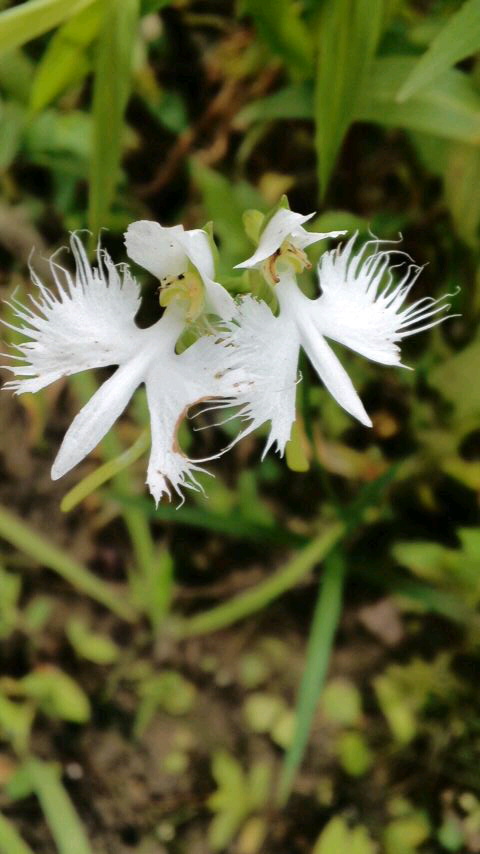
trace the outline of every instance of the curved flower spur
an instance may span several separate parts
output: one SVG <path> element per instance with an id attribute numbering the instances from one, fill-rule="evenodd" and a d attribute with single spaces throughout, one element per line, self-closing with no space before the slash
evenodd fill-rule
<path id="1" fill-rule="evenodd" d="M 355 252 L 356 234 L 344 245 L 323 254 L 318 267 L 321 295 L 313 300 L 306 297 L 296 283 L 296 273 L 311 266 L 304 251 L 306 246 L 318 240 L 337 237 L 346 232 L 308 233 L 302 226 L 313 214 L 305 217 L 281 207 L 268 222 L 260 236 L 258 247 L 252 256 L 237 266 L 261 270 L 265 279 L 275 290 L 279 306 L 278 316 L 274 315 L 266 304 L 247 294 L 239 304 L 234 321 L 229 323 L 229 341 L 238 351 L 240 364 L 251 381 L 237 397 L 240 418 L 250 422 L 235 442 L 269 420 L 271 425 L 263 455 L 274 445 L 282 456 L 295 419 L 295 400 L 300 348 L 304 349 L 323 384 L 342 407 L 367 427 L 372 423 L 346 371 L 325 339 L 329 338 L 342 344 L 371 360 L 388 365 L 401 365 L 398 342 L 411 335 L 441 323 L 450 307 L 446 300 L 449 295 L 436 300 L 426 296 L 405 309 L 404 303 L 422 268 L 410 263 L 409 256 L 395 248 L 383 248 L 384 241 L 372 240 Z M 400 263 L 392 263 L 392 255 L 400 256 Z"/>
<path id="2" fill-rule="evenodd" d="M 87 369 L 118 365 L 116 372 L 107 379 L 74 419 L 65 436 L 52 468 L 52 479 L 60 478 L 84 458 L 101 440 L 123 411 L 139 385 L 145 383 L 151 422 L 152 445 L 146 481 L 157 504 L 164 493 L 171 497 L 171 488 L 182 497 L 182 488 L 200 489 L 194 473 L 204 470 L 183 454 L 177 444 L 178 427 L 190 406 L 206 399 L 230 398 L 236 389 L 233 349 L 224 347 L 218 334 L 201 337 L 180 355 L 175 352 L 177 340 L 189 322 L 210 311 L 223 318 L 231 317 L 234 307 L 233 299 L 214 279 L 214 265 L 208 235 L 200 230 L 184 231 L 182 227 L 164 228 L 157 223 L 142 221 L 131 224 L 125 236 L 128 255 L 161 279 L 161 302 L 167 307 L 161 319 L 149 328 L 139 329 L 134 319 L 140 305 L 140 288 L 126 265 L 114 265 L 107 252 L 98 247 L 96 268 L 89 264 L 83 245 L 76 234 L 72 234 L 70 244 L 76 267 L 74 277 L 51 258 L 50 267 L 57 291 L 48 290 L 32 269 L 32 279 L 38 290 L 38 297 L 30 296 L 31 306 L 22 305 L 13 297 L 9 304 L 19 321 L 19 326 L 10 327 L 28 338 L 25 342 L 14 346 L 19 355 L 8 355 L 18 364 L 4 366 L 16 376 L 3 387 L 17 393 L 36 392 L 58 379 Z"/>

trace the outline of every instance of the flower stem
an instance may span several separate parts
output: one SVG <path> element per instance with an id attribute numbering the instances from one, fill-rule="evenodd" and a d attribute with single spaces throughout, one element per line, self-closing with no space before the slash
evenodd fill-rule
<path id="1" fill-rule="evenodd" d="M 291 588 L 302 578 L 310 572 L 316 564 L 322 560 L 340 540 L 344 533 L 344 525 L 337 522 L 325 529 L 272 576 L 262 583 L 222 604 L 191 618 L 179 619 L 175 624 L 176 633 L 183 638 L 209 633 L 223 628 L 260 610 Z"/>

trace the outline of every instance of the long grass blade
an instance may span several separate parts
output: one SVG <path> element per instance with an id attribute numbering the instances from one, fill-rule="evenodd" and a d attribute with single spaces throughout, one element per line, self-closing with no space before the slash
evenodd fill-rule
<path id="1" fill-rule="evenodd" d="M 411 73 L 400 89 L 397 95 L 397 101 L 403 102 L 432 82 L 436 78 L 455 64 L 480 50 L 480 3 L 476 0 L 467 0 L 456 13 L 452 15 L 445 25 L 434 39 L 426 52 L 416 64 Z"/>
<path id="2" fill-rule="evenodd" d="M 93 102 L 94 136 L 90 175 L 89 210 L 89 226 L 95 240 L 101 227 L 105 226 L 117 184 L 121 155 L 124 125 L 124 113 L 130 91 L 133 55 L 139 12 L 139 0 L 106 0 L 104 18 L 100 31 L 97 48 Z"/>
<path id="3" fill-rule="evenodd" d="M 23 840 L 11 822 L 4 816 L 0 814 L 0 854 L 35 854 L 32 850 Z"/>
<path id="4" fill-rule="evenodd" d="M 327 673 L 332 648 L 341 612 L 342 597 L 345 574 L 345 559 L 341 548 L 337 547 L 327 557 L 316 605 L 306 653 L 306 663 L 300 687 L 296 709 L 296 718 L 293 739 L 285 757 L 279 787 L 279 798 L 281 803 L 285 803 L 290 793 L 296 772 L 303 757 L 321 690 Z"/>
<path id="5" fill-rule="evenodd" d="M 350 125 L 354 120 L 357 103 L 368 84 L 371 63 L 377 47 L 383 16 L 383 0 L 329 0 L 324 5 L 319 28 L 319 55 L 315 91 L 315 107 L 316 141 L 320 190 L 324 196 L 339 149 Z"/>
<path id="6" fill-rule="evenodd" d="M 47 823 L 56 844 L 59 854 L 93 854 L 93 850 L 90 845 L 81 821 L 65 789 L 62 784 L 57 771 L 53 765 L 36 759 L 30 759 L 25 766 L 32 788 L 39 801 Z"/>
<path id="7" fill-rule="evenodd" d="M 133 620 L 135 616 L 132 607 L 105 583 L 59 548 L 55 546 L 34 531 L 20 519 L 4 507 L 0 507 L 0 538 L 5 540 L 35 561 L 51 569 L 78 589 L 126 620 Z"/>
<path id="8" fill-rule="evenodd" d="M 94 0 L 54 0 L 28 0 L 30 1 L 6 10 L 0 14 L 0 52 L 10 50 L 23 44 L 55 27 L 91 4 Z"/>
<path id="9" fill-rule="evenodd" d="M 328 527 L 299 552 L 284 566 L 266 580 L 253 588 L 208 611 L 193 617 L 176 621 L 176 628 L 180 637 L 187 637 L 209 633 L 221 629 L 262 609 L 295 585 L 319 563 L 341 539 L 346 528 L 340 523 L 334 523 Z"/>

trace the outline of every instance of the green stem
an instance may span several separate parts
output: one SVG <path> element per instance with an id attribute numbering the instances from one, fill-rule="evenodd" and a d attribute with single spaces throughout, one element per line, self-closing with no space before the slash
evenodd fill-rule
<path id="1" fill-rule="evenodd" d="M 114 458 L 109 460 L 89 474 L 66 494 L 61 503 L 62 511 L 69 512 L 93 492 L 108 481 L 130 466 L 146 452 L 150 443 L 149 430 L 144 430 L 132 446 Z"/>
<path id="2" fill-rule="evenodd" d="M 263 608 L 291 588 L 328 554 L 336 543 L 340 541 L 345 529 L 341 523 L 334 523 L 315 538 L 290 561 L 272 576 L 252 589 L 245 592 L 224 603 L 194 617 L 178 620 L 176 628 L 180 637 L 188 637 L 212 632 L 225 627 Z"/>
<path id="3" fill-rule="evenodd" d="M 135 614 L 131 606 L 105 583 L 63 551 L 35 532 L 19 518 L 4 508 L 0 506 L 0 536 L 12 545 L 38 563 L 50 568 L 74 586 L 118 615 L 129 621 L 135 620 Z"/>
<path id="4" fill-rule="evenodd" d="M 325 681 L 335 635 L 341 614 L 342 599 L 346 567 L 343 553 L 338 545 L 327 557 L 317 600 L 307 647 L 306 664 L 301 683 L 296 708 L 295 730 L 292 741 L 284 760 L 279 787 L 279 803 L 284 805 L 291 791 L 296 772 L 303 757 L 308 740 L 319 697 Z"/>
<path id="5" fill-rule="evenodd" d="M 18 833 L 14 826 L 7 818 L 0 814 L 0 850 L 1 854 L 33 854 L 32 850 L 23 840 Z"/>

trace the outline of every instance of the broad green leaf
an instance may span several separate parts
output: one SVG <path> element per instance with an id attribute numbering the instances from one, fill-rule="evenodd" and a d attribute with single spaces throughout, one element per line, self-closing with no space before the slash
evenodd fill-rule
<path id="1" fill-rule="evenodd" d="M 367 831 L 363 826 L 359 825 L 354 828 L 350 829 L 344 819 L 339 816 L 334 816 L 323 829 L 313 849 L 312 854 L 343 854 L 348 851 L 351 854 L 376 854 L 378 848 L 371 839 Z"/>
<path id="2" fill-rule="evenodd" d="M 10 96 L 13 100 L 24 104 L 28 104 L 35 65 L 22 49 L 17 48 L 0 53 L 0 88 L 3 94 Z"/>
<path id="3" fill-rule="evenodd" d="M 28 0 L 12 8 L 8 9 L 0 14 L 0 52 L 17 47 L 57 26 L 91 4 L 94 0 L 45 0 Z"/>
<path id="4" fill-rule="evenodd" d="M 13 823 L 4 816 L 0 814 L 0 854 L 35 854 L 32 850 L 23 840 L 17 831 Z"/>
<path id="5" fill-rule="evenodd" d="M 243 5 L 245 12 L 252 16 L 261 35 L 269 46 L 273 53 L 281 57 L 292 72 L 305 76 L 311 73 L 313 62 L 313 47 L 310 33 L 298 12 L 298 6 L 289 0 L 244 0 Z"/>
<path id="6" fill-rule="evenodd" d="M 426 52 L 416 64 L 398 92 L 397 99 L 400 102 L 404 101 L 439 77 L 444 71 L 450 68 L 456 63 L 480 50 L 480 3 L 476 0 L 467 0 L 462 6 L 448 21 L 433 41 Z"/>
<path id="7" fill-rule="evenodd" d="M 68 675 L 56 667 L 50 666 L 34 671 L 21 679 L 19 685 L 24 695 L 36 701 L 43 712 L 48 715 L 77 723 L 84 723 L 90 718 L 90 705 L 87 697 L 78 684 Z"/>
<path id="8" fill-rule="evenodd" d="M 109 636 L 97 632 L 93 632 L 85 622 L 79 618 L 71 618 L 67 624 L 66 633 L 69 641 L 77 654 L 81 657 L 98 664 L 110 664 L 117 660 L 120 654 L 119 648 Z"/>
<path id="9" fill-rule="evenodd" d="M 447 153 L 447 161 L 443 177 L 445 199 L 449 208 L 454 227 L 457 233 L 470 247 L 474 248 L 478 245 L 480 217 L 480 193 L 472 192 L 472 188 L 480 186 L 480 146 L 475 146 L 460 142 L 449 146 Z"/>
<path id="10" fill-rule="evenodd" d="M 53 35 L 38 65 L 32 86 L 30 103 L 33 110 L 40 111 L 71 85 L 80 81 L 90 69 L 91 64 L 85 50 L 97 36 L 103 16 L 104 0 L 97 0 L 74 16 Z"/>
<path id="11" fill-rule="evenodd" d="M 480 415 L 480 383 L 471 380 L 478 377 L 480 372 L 480 340 L 475 340 L 463 350 L 445 361 L 429 373 L 428 381 L 431 386 L 440 392 L 443 397 L 452 405 L 456 420 Z"/>
<path id="12" fill-rule="evenodd" d="M 58 854 L 93 854 L 84 829 L 79 817 L 61 781 L 57 768 L 52 764 L 32 758 L 23 766 L 30 779 L 32 789 L 38 799 L 47 823 L 58 850 Z"/>
<path id="13" fill-rule="evenodd" d="M 324 195 L 339 150 L 350 124 L 354 121 L 358 103 L 368 85 L 371 62 L 375 53 L 380 34 L 383 15 L 382 0 L 327 0 L 320 19 L 318 43 L 319 53 L 315 90 L 315 105 L 316 143 L 320 189 Z"/>
<path id="14" fill-rule="evenodd" d="M 368 87 L 364 89 L 357 107 L 356 120 L 373 122 L 388 126 L 401 127 L 474 144 L 480 143 L 480 95 L 476 93 L 467 75 L 454 69 L 444 72 L 440 78 L 419 92 L 406 103 L 400 104 L 395 101 L 396 92 L 411 70 L 415 61 L 410 56 L 378 58 L 373 64 Z"/>
<path id="15" fill-rule="evenodd" d="M 314 109 L 313 98 L 313 88 L 309 82 L 298 84 L 293 84 L 264 97 L 256 100 L 242 109 L 235 118 L 235 125 L 241 128 L 246 125 L 259 121 L 264 121 L 288 119 L 308 119 L 313 118 Z"/>
<path id="16" fill-rule="evenodd" d="M 114 197 L 119 171 L 123 135 L 124 113 L 130 91 L 133 55 L 139 12 L 139 0 L 105 0 L 105 13 L 100 32 L 97 48 L 93 102 L 93 146 L 90 175 L 89 212 L 89 225 L 95 240 L 101 228 L 107 224 L 107 217 Z"/>
<path id="17" fill-rule="evenodd" d="M 25 110 L 19 104 L 12 100 L 4 103 L 0 103 L 0 120 L 2 131 L 0 138 L 0 170 L 4 170 L 8 169 L 15 157 L 21 146 L 23 133 L 26 121 Z"/>

